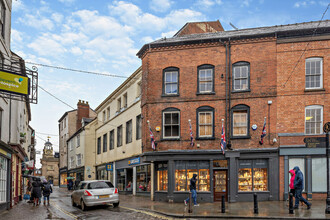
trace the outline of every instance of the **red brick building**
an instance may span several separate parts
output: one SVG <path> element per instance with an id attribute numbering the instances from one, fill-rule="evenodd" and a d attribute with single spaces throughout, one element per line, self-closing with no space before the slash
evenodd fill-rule
<path id="1" fill-rule="evenodd" d="M 303 141 L 305 137 L 317 137 L 323 134 L 320 128 L 324 122 L 330 120 L 328 105 L 330 84 L 326 74 L 329 67 L 330 20 L 289 25 L 255 28 L 230 31 L 223 31 L 221 24 L 210 23 L 214 28 L 195 28 L 199 25 L 208 26 L 204 23 L 188 23 L 172 38 L 164 38 L 143 46 L 137 55 L 142 59 L 143 78 L 142 83 L 142 100 L 143 130 L 147 131 L 149 121 L 157 143 L 156 150 L 152 150 L 148 131 L 144 133 L 142 140 L 145 162 L 152 162 L 154 166 L 154 180 L 152 196 L 157 200 L 181 202 L 188 195 L 190 179 L 193 173 L 198 173 L 198 200 L 211 202 L 219 200 L 223 194 L 231 202 L 252 200 L 254 192 L 262 200 L 276 200 L 286 198 L 288 189 L 288 169 L 295 165 L 302 165 L 306 181 L 306 191 L 310 197 L 314 194 L 318 196 L 323 193 L 324 181 L 322 175 L 315 171 L 325 158 L 325 147 L 308 148 Z M 227 147 L 224 153 L 220 147 L 222 123 L 226 132 Z M 189 121 L 191 122 L 194 139 L 194 147 L 190 145 Z M 260 143 L 265 119 L 267 134 Z M 319 187 L 322 191 L 314 190 Z"/>

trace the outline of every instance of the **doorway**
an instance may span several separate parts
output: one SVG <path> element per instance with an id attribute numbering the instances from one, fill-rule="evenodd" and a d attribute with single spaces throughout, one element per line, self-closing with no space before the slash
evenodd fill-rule
<path id="1" fill-rule="evenodd" d="M 227 170 L 214 170 L 213 174 L 214 178 L 213 177 L 214 185 L 213 183 L 214 189 L 214 201 L 220 201 L 222 200 L 222 196 L 225 196 L 225 200 L 227 201 Z"/>

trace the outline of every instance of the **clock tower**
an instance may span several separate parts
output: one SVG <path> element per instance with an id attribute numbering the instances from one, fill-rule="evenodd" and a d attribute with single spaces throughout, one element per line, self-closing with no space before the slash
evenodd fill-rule
<path id="1" fill-rule="evenodd" d="M 42 176 L 43 176 L 50 182 L 57 186 L 59 182 L 58 175 L 59 177 L 59 158 L 54 156 L 53 147 L 52 143 L 49 140 L 50 137 L 47 138 L 49 139 L 45 142 L 44 146 L 43 153 L 42 157 L 40 161 L 42 166 Z"/>
<path id="2" fill-rule="evenodd" d="M 46 143 L 45 141 L 45 143 L 43 151 L 43 157 L 54 157 L 53 153 L 53 149 L 52 144 L 49 140 L 49 137 Z"/>

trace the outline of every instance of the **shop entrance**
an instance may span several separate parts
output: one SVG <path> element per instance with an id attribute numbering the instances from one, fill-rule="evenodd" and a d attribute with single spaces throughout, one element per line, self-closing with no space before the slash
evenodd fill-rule
<path id="1" fill-rule="evenodd" d="M 126 171 L 126 187 L 125 191 L 130 192 L 132 192 L 133 186 L 133 169 L 131 168 L 127 168 Z"/>
<path id="2" fill-rule="evenodd" d="M 227 200 L 227 179 L 227 170 L 214 170 L 213 174 L 214 178 L 213 177 L 214 185 L 213 183 L 214 189 L 214 201 L 221 201 L 222 199 L 222 195 L 226 196 L 225 197 L 226 202 Z"/>

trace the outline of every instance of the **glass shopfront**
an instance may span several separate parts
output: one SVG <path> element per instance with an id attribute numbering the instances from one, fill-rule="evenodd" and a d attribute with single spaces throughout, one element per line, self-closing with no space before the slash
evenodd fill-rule
<path id="1" fill-rule="evenodd" d="M 168 167 L 166 162 L 162 163 L 157 164 L 156 170 L 157 172 L 157 187 L 156 191 L 167 191 L 168 189 Z"/>
<path id="2" fill-rule="evenodd" d="M 141 166 L 137 166 L 136 169 L 136 190 L 137 192 L 141 192 L 145 191 L 150 192 L 151 190 L 151 166 L 149 165 L 143 165 Z"/>
<path id="3" fill-rule="evenodd" d="M 125 169 L 118 169 L 116 170 L 117 176 L 117 187 L 119 191 L 124 191 L 125 189 Z"/>
<path id="4" fill-rule="evenodd" d="M 8 168 L 7 164 L 8 164 L 7 160 L 8 161 L 5 157 L 0 156 L 0 203 L 8 201 L 7 200 L 7 182 Z"/>
<path id="5" fill-rule="evenodd" d="M 60 185 L 67 185 L 67 173 L 63 173 L 61 174 L 60 175 Z"/>
<path id="6" fill-rule="evenodd" d="M 210 191 L 210 180 L 209 169 L 210 165 L 209 161 L 175 161 L 175 191 L 189 191 L 190 180 L 193 176 L 193 174 L 197 174 L 197 184 L 196 182 L 197 191 Z"/>
<path id="7" fill-rule="evenodd" d="M 239 160 L 238 179 L 238 191 L 241 192 L 262 191 L 268 191 L 268 165 L 267 160 Z"/>

